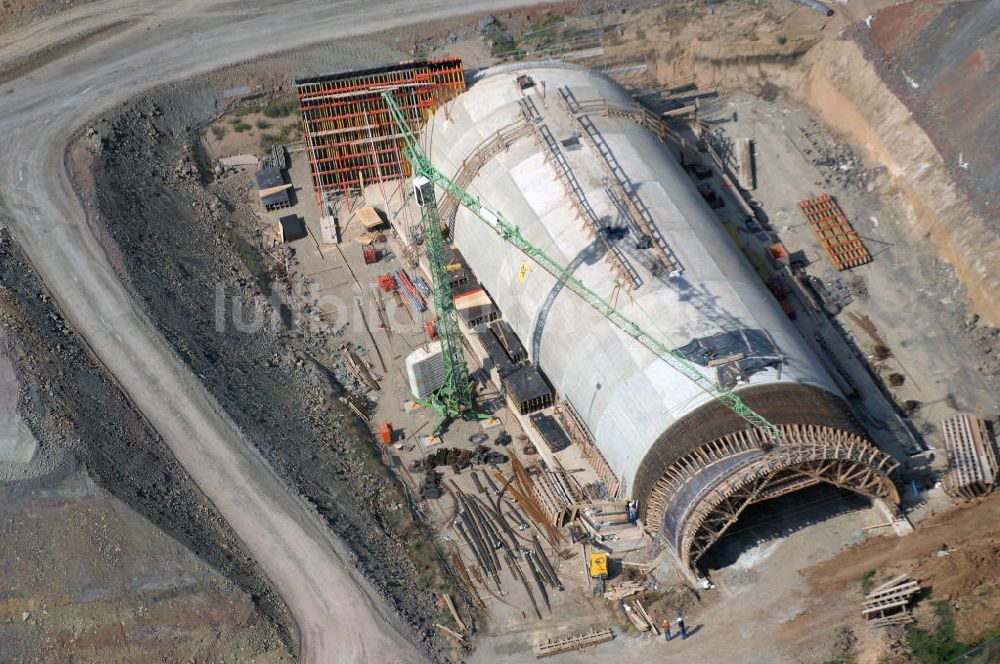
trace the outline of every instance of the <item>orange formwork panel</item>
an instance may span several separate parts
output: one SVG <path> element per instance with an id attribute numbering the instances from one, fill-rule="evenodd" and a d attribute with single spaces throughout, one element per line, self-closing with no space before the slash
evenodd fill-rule
<path id="1" fill-rule="evenodd" d="M 465 72 L 460 58 L 428 61 L 416 61 L 371 69 L 295 79 L 295 83 L 317 199 L 322 204 L 323 196 L 346 194 L 366 184 L 381 183 L 410 175 L 408 163 L 403 159 L 399 135 L 382 94 L 388 90 L 416 132 L 437 108 L 466 89 Z"/>
<path id="2" fill-rule="evenodd" d="M 872 259 L 868 251 L 839 206 L 827 193 L 819 197 L 800 201 L 799 206 L 837 270 L 841 271 L 869 263 Z"/>

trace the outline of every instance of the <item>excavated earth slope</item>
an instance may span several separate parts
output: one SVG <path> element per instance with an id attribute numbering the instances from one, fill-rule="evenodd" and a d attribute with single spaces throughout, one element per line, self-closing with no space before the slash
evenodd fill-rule
<path id="1" fill-rule="evenodd" d="M 863 50 L 867 63 L 850 63 L 848 54 L 817 64 L 848 102 L 848 114 L 856 109 L 870 127 L 870 136 L 863 139 L 873 153 L 882 153 L 894 174 L 901 193 L 912 206 L 912 230 L 933 243 L 940 254 L 955 267 L 979 314 L 995 326 L 1000 325 L 1000 271 L 995 268 L 1000 249 L 1000 114 L 1000 1 L 974 0 L 970 2 L 905 2 L 879 12 L 871 22 L 871 30 L 861 23 L 846 34 Z M 827 118 L 837 127 L 836 114 L 831 108 Z M 894 100 L 887 100 L 882 85 L 892 91 Z M 878 84 L 870 80 L 870 69 L 878 73 Z"/>

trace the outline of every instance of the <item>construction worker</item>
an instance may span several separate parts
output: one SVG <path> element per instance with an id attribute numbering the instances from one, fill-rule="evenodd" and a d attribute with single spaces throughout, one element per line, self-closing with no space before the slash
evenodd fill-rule
<path id="1" fill-rule="evenodd" d="M 664 634 L 665 640 L 669 642 L 672 638 L 669 619 L 664 618 L 661 623 L 661 628 Z"/>
<path id="2" fill-rule="evenodd" d="M 687 636 L 686 626 L 683 617 L 678 617 L 677 620 L 678 629 L 680 633 L 682 640 L 686 640 Z"/>

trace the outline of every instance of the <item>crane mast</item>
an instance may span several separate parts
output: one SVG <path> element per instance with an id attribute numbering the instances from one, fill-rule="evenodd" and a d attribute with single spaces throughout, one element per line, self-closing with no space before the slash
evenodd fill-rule
<path id="1" fill-rule="evenodd" d="M 502 213 L 484 206 L 479 199 L 463 189 L 435 167 L 421 147 L 409 124 L 389 91 L 382 93 L 404 142 L 403 155 L 411 165 L 413 177 L 425 181 L 423 188 L 430 189 L 436 185 L 473 213 L 507 243 L 512 245 L 625 333 L 630 336 L 718 401 L 726 406 L 761 433 L 761 447 L 768 448 L 783 437 L 781 429 L 745 404 L 738 395 L 722 387 L 702 373 L 695 364 L 649 333 L 574 276 L 562 265 L 525 239 L 517 226 L 505 218 Z M 444 277 L 443 240 L 438 221 L 433 233 L 424 223 L 425 236 L 434 236 L 441 244 L 437 267 L 428 243 L 428 256 L 434 276 L 435 303 L 449 301 L 454 312 L 452 296 L 446 280 L 439 288 L 436 270 Z M 454 331 L 458 333 L 457 316 Z M 447 386 L 441 390 L 456 390 Z M 458 350 L 461 358 L 460 340 Z"/>
<path id="2" fill-rule="evenodd" d="M 431 399 L 422 402 L 438 411 L 443 419 L 438 428 L 438 433 L 452 418 L 475 415 L 473 409 L 473 394 L 467 365 L 464 358 L 461 334 L 458 323 L 458 316 L 445 267 L 447 263 L 439 216 L 436 202 L 433 182 L 425 177 L 418 177 L 414 179 L 414 195 L 421 209 L 421 226 L 431 272 L 433 298 L 437 315 L 436 329 L 441 344 L 444 370 L 444 384 Z"/>

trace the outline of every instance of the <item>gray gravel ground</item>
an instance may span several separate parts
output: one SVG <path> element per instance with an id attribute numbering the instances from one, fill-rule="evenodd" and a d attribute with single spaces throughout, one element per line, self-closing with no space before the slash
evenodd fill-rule
<path id="1" fill-rule="evenodd" d="M 121 283 L 101 242 L 99 226 L 90 224 L 65 171 L 65 149 L 80 125 L 158 83 L 176 81 L 279 50 L 488 9 L 486 3 L 417 2 L 400 0 L 379 3 L 298 1 L 282 3 L 168 2 L 107 1 L 72 9 L 6 37 L 0 51 L 4 113 L 0 121 L 7 156 L 0 164 L 5 220 L 72 325 L 244 543 L 249 554 L 261 565 L 290 610 L 304 661 L 417 661 L 423 657 L 409 639 L 409 628 L 371 587 L 355 566 L 351 553 L 321 517 L 282 481 L 230 416 L 172 349 Z M 124 21 L 129 25 L 94 43 L 81 42 L 81 34 Z M 60 42 L 57 56 L 33 63 L 23 56 Z"/>

